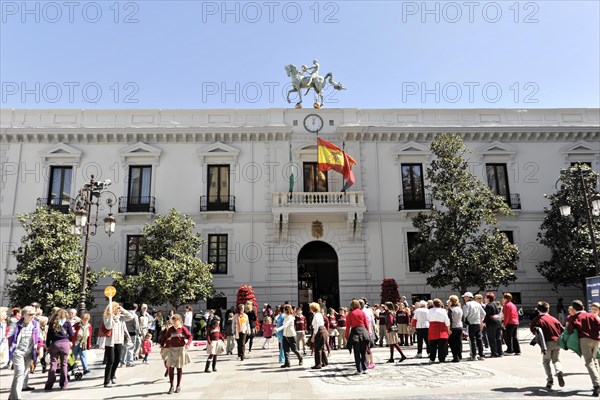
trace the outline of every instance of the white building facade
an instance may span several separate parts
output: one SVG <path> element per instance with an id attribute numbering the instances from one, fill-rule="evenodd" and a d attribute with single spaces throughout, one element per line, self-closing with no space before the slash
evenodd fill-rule
<path id="1" fill-rule="evenodd" d="M 543 193 L 552 193 L 561 168 L 584 161 L 600 172 L 600 109 L 275 109 L 225 110 L 2 110 L 0 132 L 2 178 L 0 183 L 1 285 L 0 304 L 8 304 L 5 268 L 17 264 L 10 251 L 16 249 L 24 232 L 16 218 L 18 213 L 33 211 L 38 204 L 65 210 L 91 174 L 98 180 L 110 179 L 119 202 L 113 211 L 117 219 L 116 233 L 109 237 L 100 231 L 91 241 L 88 259 L 92 269 L 106 268 L 136 273 L 130 261 L 143 244 L 139 239 L 144 224 L 174 208 L 193 218 L 206 241 L 199 254 L 202 259 L 214 264 L 214 288 L 226 296 L 210 303 L 231 307 L 240 284 L 252 284 L 260 302 L 294 303 L 323 298 L 333 305 L 347 305 L 352 298 L 365 295 L 377 303 L 383 278 L 396 278 L 402 295 L 415 298 L 447 297 L 453 290 L 431 288 L 408 252 L 415 231 L 410 218 L 432 207 L 426 187 L 425 171 L 431 161 L 429 145 L 438 133 L 458 132 L 472 151 L 469 157 L 473 172 L 509 203 L 515 215 L 500 220 L 498 228 L 520 247 L 517 281 L 507 287 L 487 289 L 511 292 L 522 306 L 530 306 L 542 298 L 554 305 L 557 297 L 582 297 L 577 289 L 562 289 L 556 294 L 535 267 L 551 255 L 536 239 L 547 202 Z M 353 170 L 357 182 L 344 194 L 341 174 L 316 172 L 317 152 L 316 134 L 305 130 L 304 118 L 315 113 L 324 121 L 319 136 L 342 147 L 358 161 Z M 293 193 L 289 194 L 291 172 L 294 176 Z M 111 281 L 101 279 L 98 291 Z M 107 216 L 107 207 L 99 215 Z"/>

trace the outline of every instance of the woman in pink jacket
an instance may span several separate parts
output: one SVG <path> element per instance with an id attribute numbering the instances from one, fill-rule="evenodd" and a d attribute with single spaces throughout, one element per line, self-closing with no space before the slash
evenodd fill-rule
<path id="1" fill-rule="evenodd" d="M 519 322 L 519 318 L 517 308 L 512 302 L 512 295 L 509 293 L 504 293 L 503 298 L 503 306 L 502 311 L 504 319 L 503 320 L 503 325 L 505 329 L 505 340 L 507 347 L 505 354 L 509 354 L 520 355 L 521 352 L 517 334 Z"/>

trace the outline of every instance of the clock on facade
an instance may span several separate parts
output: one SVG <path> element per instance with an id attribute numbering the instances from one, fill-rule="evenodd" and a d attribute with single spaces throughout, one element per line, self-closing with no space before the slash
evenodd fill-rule
<path id="1" fill-rule="evenodd" d="M 310 114 L 305 117 L 305 118 L 303 123 L 306 130 L 310 132 L 317 133 L 322 129 L 323 125 L 323 120 L 319 115 L 315 114 Z"/>

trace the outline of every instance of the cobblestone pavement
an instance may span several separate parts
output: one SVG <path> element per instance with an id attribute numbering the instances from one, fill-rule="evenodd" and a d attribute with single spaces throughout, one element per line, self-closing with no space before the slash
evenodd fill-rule
<path id="1" fill-rule="evenodd" d="M 545 376 L 538 347 L 529 346 L 526 331 L 522 331 L 522 355 L 482 361 L 437 364 L 429 364 L 427 358 L 415 359 L 416 347 L 411 345 L 405 349 L 408 359 L 400 364 L 386 364 L 390 349 L 375 347 L 374 352 L 376 367 L 364 375 L 356 375 L 352 356 L 345 350 L 333 351 L 329 366 L 321 370 L 312 370 L 313 359 L 307 354 L 303 367 L 292 357 L 292 367 L 288 369 L 279 368 L 276 345 L 266 350 L 261 349 L 263 338 L 255 340 L 254 350 L 244 362 L 238 361 L 235 356 L 221 356 L 217 365 L 218 373 L 204 373 L 206 356 L 203 347 L 194 347 L 191 352 L 193 362 L 185 367 L 181 394 L 166 395 L 169 385 L 159 358 L 158 347 L 153 347 L 150 364 L 118 369 L 117 384 L 109 388 L 103 388 L 103 367 L 100 363 L 102 352 L 96 349 L 97 361 L 91 368 L 92 372 L 79 381 L 72 381 L 68 390 L 60 390 L 57 383 L 54 390 L 47 392 L 42 389 L 47 375 L 37 372 L 31 376 L 30 385 L 37 389 L 32 392 L 24 392 L 23 399 L 164 399 L 314 399 L 318 398 L 335 399 L 464 399 L 469 398 L 512 399 L 528 397 L 561 398 L 591 398 L 591 383 L 582 359 L 571 352 L 560 352 L 565 372 L 566 387 L 560 388 L 556 383 L 554 391 L 545 390 Z M 0 374 L 0 399 L 7 399 L 12 378 L 12 370 L 2 370 Z M 463 342 L 465 352 L 468 342 Z"/>

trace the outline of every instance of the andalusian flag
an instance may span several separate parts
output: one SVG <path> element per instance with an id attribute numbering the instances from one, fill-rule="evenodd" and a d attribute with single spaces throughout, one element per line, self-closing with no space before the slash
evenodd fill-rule
<path id="1" fill-rule="evenodd" d="M 292 145 L 290 141 L 289 148 L 289 165 L 290 163 L 291 173 L 289 179 L 289 192 L 292 193 L 293 193 L 294 183 L 295 179 L 293 171 L 292 156 Z"/>
<path id="2" fill-rule="evenodd" d="M 346 183 L 344 184 L 343 191 L 353 185 L 355 181 L 354 175 L 352 171 L 352 166 L 356 164 L 356 160 L 333 144 L 320 138 L 317 138 L 318 142 L 318 171 L 327 171 L 331 169 L 342 174 Z"/>

